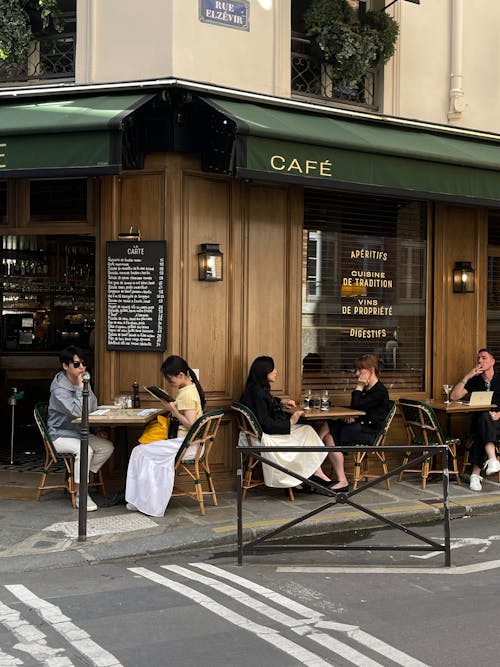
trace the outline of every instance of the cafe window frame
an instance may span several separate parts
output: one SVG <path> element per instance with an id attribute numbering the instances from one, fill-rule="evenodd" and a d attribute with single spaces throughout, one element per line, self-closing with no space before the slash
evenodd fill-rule
<path id="1" fill-rule="evenodd" d="M 57 225 L 68 224 L 93 224 L 94 218 L 95 183 L 93 178 L 77 177 L 79 178 L 38 179 L 31 179 L 25 182 L 26 192 L 26 206 L 27 224 L 34 225 L 44 224 L 49 222 Z M 56 207 L 51 211 L 49 204 L 46 213 L 32 211 L 32 198 L 33 188 L 35 184 L 40 183 L 48 184 L 53 183 L 56 189 L 58 184 L 75 182 L 84 183 L 86 191 L 82 201 L 85 200 L 85 210 L 82 209 L 77 215 L 68 214 L 65 215 L 57 213 Z"/>
<path id="2" fill-rule="evenodd" d="M 425 392 L 430 376 L 430 292 L 429 281 L 431 273 L 430 260 L 432 233 L 431 207 L 427 202 L 355 195 L 309 190 L 309 198 L 326 201 L 345 198 L 346 204 L 354 207 L 352 226 L 349 234 L 349 215 L 342 221 L 341 208 L 329 213 L 327 207 L 317 206 L 318 218 L 316 226 L 308 209 L 308 196 L 306 192 L 303 245 L 303 295 L 307 294 L 307 279 L 313 275 L 307 269 L 308 247 L 308 233 L 314 239 L 320 234 L 322 241 L 322 256 L 335 256 L 335 265 L 316 267 L 316 274 L 319 278 L 315 298 L 302 299 L 302 360 L 310 351 L 324 357 L 323 373 L 342 376 L 342 389 L 332 381 L 331 392 L 351 390 L 352 363 L 358 354 L 375 351 L 386 366 L 386 376 L 395 375 L 398 370 L 405 379 L 393 378 L 385 384 L 395 393 L 410 391 L 414 394 Z M 345 268 L 346 252 L 345 244 L 349 236 L 357 241 L 364 250 L 376 250 L 382 238 L 393 256 L 389 263 L 393 272 L 392 311 L 392 324 L 388 326 L 382 339 L 355 339 L 355 345 L 345 336 L 342 306 L 350 302 L 335 291 L 341 291 L 342 272 Z M 370 212 L 378 205 L 393 207 L 392 231 L 387 232 L 379 215 L 375 210 L 370 226 Z M 383 262 L 371 259 L 368 252 L 368 257 L 360 257 L 356 267 L 359 272 L 378 271 L 383 274 Z M 393 337 L 392 332 L 397 331 L 398 368 L 390 370 L 389 348 L 385 346 Z M 379 288 L 367 288 L 366 297 L 385 307 L 388 296 Z M 330 293 L 324 289 L 324 276 L 330 274 Z M 325 248 L 328 238 L 327 231 L 330 235 L 329 242 L 335 245 L 335 250 Z M 356 219 L 356 208 L 359 204 L 361 214 Z M 307 389 L 307 379 L 303 376 L 302 386 Z M 363 223 L 369 225 L 363 234 Z M 380 321 L 384 318 L 380 315 L 373 318 Z M 329 352 L 336 347 L 337 351 Z"/>

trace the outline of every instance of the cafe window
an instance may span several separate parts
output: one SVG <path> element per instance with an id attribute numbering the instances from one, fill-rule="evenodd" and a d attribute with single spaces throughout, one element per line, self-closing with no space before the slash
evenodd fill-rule
<path id="1" fill-rule="evenodd" d="M 324 388 L 335 392 L 352 390 L 353 359 L 362 354 L 373 353 L 379 359 L 383 380 L 391 391 L 424 391 L 427 239 L 426 203 L 384 198 L 355 196 L 348 194 L 307 191 L 305 197 L 303 252 L 302 326 L 302 355 L 304 366 L 303 387 L 308 388 L 322 382 Z"/>
<path id="2" fill-rule="evenodd" d="M 0 239 L 0 252 L 2 279 L 1 299 L 2 313 L 0 332 L 0 348 L 2 352 L 30 352 L 60 350 L 71 344 L 87 349 L 92 347 L 92 332 L 94 328 L 95 308 L 95 239 L 84 236 L 57 236 L 3 235 Z"/>
<path id="3" fill-rule="evenodd" d="M 60 180 L 34 180 L 30 182 L 30 221 L 87 221 L 87 179 L 62 179 Z"/>
<path id="4" fill-rule="evenodd" d="M 494 353 L 496 358 L 499 359 L 500 351 L 500 215 L 491 215 L 489 220 L 488 239 L 488 263 L 487 286 L 487 347 Z"/>
<path id="5" fill-rule="evenodd" d="M 7 181 L 0 181 L 0 224 L 7 224 Z"/>

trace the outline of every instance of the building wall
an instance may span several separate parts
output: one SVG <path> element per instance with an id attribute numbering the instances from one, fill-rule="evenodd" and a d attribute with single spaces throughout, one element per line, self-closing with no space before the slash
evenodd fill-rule
<path id="1" fill-rule="evenodd" d="M 172 0 L 148 0 L 147 11 L 139 10 L 135 0 L 78 0 L 76 83 L 100 83 L 173 77 L 258 93 L 290 97 L 290 31 L 291 0 L 255 0 L 249 4 L 250 31 L 200 22 L 198 1 Z M 445 0 L 415 4 L 401 0 L 387 10 L 400 22 L 400 36 L 395 57 L 385 66 L 381 113 L 498 132 L 500 106 L 500 66 L 497 56 L 497 27 L 500 22 L 500 4 L 478 0 Z M 463 75 L 459 82 L 464 91 L 459 97 L 464 109 L 450 116 L 451 56 L 453 44 L 458 45 L 459 65 L 453 73 Z M 456 31 L 452 30 L 454 16 L 458 18 Z"/>
<path id="2" fill-rule="evenodd" d="M 171 0 L 148 0 L 146 10 L 134 0 L 78 0 L 77 31 L 76 82 L 80 84 L 153 79 L 171 77 L 180 78 L 279 96 L 290 96 L 290 0 L 282 0 L 278 3 L 261 0 L 249 3 L 250 30 L 241 30 L 199 21 L 199 1 Z"/>

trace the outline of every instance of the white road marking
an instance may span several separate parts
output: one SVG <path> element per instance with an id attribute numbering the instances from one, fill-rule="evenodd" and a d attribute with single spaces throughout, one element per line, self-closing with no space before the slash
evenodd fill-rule
<path id="1" fill-rule="evenodd" d="M 297 602 L 245 578 L 207 563 L 194 562 L 189 564 L 190 567 L 195 567 L 230 581 L 250 590 L 255 593 L 266 597 L 278 604 L 305 616 L 310 619 L 315 617 L 314 628 L 332 629 L 338 632 L 343 632 L 350 638 L 373 651 L 391 658 L 395 663 L 409 667 L 424 667 L 424 663 L 419 661 L 362 630 L 357 626 L 322 620 L 325 616 L 320 612 L 315 612 Z M 335 648 L 330 644 L 335 641 L 329 636 L 319 633 L 307 636 L 345 657 L 345 653 L 339 652 L 341 647 L 346 648 L 345 644 L 337 643 Z M 192 576 L 191 571 L 187 570 L 188 576 Z M 292 628 L 296 633 L 299 628 Z"/>
<path id="2" fill-rule="evenodd" d="M 6 585 L 5 588 L 21 601 L 32 609 L 59 634 L 92 665 L 99 667 L 122 667 L 120 662 L 110 653 L 101 647 L 91 639 L 88 633 L 74 624 L 69 617 L 65 616 L 57 606 L 38 597 L 23 585 Z M 63 663 L 56 662 L 57 667 L 62 667 Z M 64 664 L 73 664 L 69 662 Z"/>
<path id="3" fill-rule="evenodd" d="M 445 575 L 460 575 L 471 574 L 500 568 L 500 560 L 492 561 L 468 565 L 452 567 L 431 568 L 423 567 L 386 567 L 382 566 L 366 567 L 362 566 L 358 567 L 314 566 L 280 566 L 276 568 L 276 572 L 291 573 L 328 574 L 420 574 L 425 575 L 434 574 L 442 576 Z"/>
<path id="4" fill-rule="evenodd" d="M 18 658 L 13 658 L 15 657 L 3 652 L 0 648 L 0 667 L 13 667 L 24 664 L 22 660 Z"/>
<path id="5" fill-rule="evenodd" d="M 47 667 L 71 667 L 74 665 L 69 658 L 60 655 L 65 652 L 63 648 L 52 648 L 47 644 L 46 635 L 27 621 L 21 618 L 21 614 L 17 611 L 0 602 L 0 622 L 15 636 L 19 643 L 15 645 L 15 648 L 28 654 L 35 660 L 40 662 Z M 17 664 L 8 662 L 5 664 Z"/>
<path id="6" fill-rule="evenodd" d="M 198 568 L 222 578 L 227 579 L 234 583 L 251 590 L 255 593 L 267 598 L 287 609 L 312 620 L 321 619 L 324 615 L 303 605 L 298 602 L 260 585 L 242 577 L 232 572 L 227 572 L 220 568 L 210 564 L 196 562 L 198 563 L 189 563 L 189 566 Z"/>
<path id="7" fill-rule="evenodd" d="M 494 535 L 487 538 L 451 538 L 450 545 L 451 549 L 455 549 L 472 545 L 481 545 L 481 547 L 478 551 L 478 553 L 484 553 L 491 545 L 493 541 L 500 540 L 500 536 Z M 411 554 L 410 557 L 421 559 L 428 559 L 444 553 L 440 551 L 433 551 L 435 552 L 430 552 L 424 555 L 419 555 Z M 431 538 L 436 541 L 440 538 Z"/>
<path id="8" fill-rule="evenodd" d="M 296 660 L 309 667 L 331 667 L 331 663 L 327 662 L 316 654 L 285 638 L 277 631 L 270 627 L 258 624 L 220 604 L 208 596 L 199 592 L 192 588 L 142 567 L 129 568 L 130 571 L 168 588 L 186 597 L 191 601 L 196 603 L 229 622 L 243 629 L 256 635 L 261 639 L 291 656 Z"/>
<path id="9" fill-rule="evenodd" d="M 310 611 L 309 609 L 306 618 L 297 619 L 283 613 L 229 585 L 202 575 L 197 575 L 196 581 L 210 587 L 259 613 L 269 619 L 284 626 L 300 635 L 308 638 L 327 648 L 360 667 L 381 667 L 378 663 L 368 658 L 356 650 L 341 642 L 323 633 L 317 633 L 310 624 Z M 191 579 L 193 574 L 189 569 L 174 565 L 162 565 L 163 568 Z"/>

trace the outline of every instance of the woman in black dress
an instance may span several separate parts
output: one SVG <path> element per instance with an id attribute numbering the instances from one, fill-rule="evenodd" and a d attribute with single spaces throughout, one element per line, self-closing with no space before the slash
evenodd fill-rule
<path id="1" fill-rule="evenodd" d="M 297 423 L 303 413 L 291 399 L 280 399 L 272 396 L 270 387 L 277 375 L 273 359 L 267 356 L 260 356 L 252 362 L 244 392 L 240 400 L 245 405 L 253 412 L 263 431 L 261 443 L 266 446 L 324 446 L 317 433 L 311 426 Z M 267 452 L 266 458 L 306 478 L 310 478 L 319 483 L 329 484 L 331 480 L 321 469 L 321 464 L 328 454 L 321 452 L 283 452 Z M 286 488 L 294 486 L 296 490 L 300 490 L 301 486 L 296 478 L 264 464 L 263 469 L 265 485 L 272 487 Z"/>

